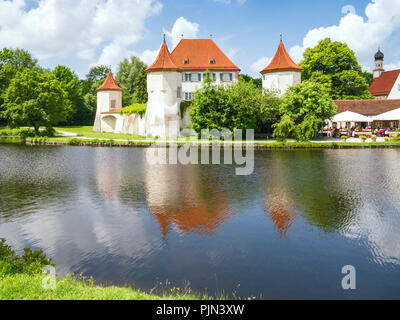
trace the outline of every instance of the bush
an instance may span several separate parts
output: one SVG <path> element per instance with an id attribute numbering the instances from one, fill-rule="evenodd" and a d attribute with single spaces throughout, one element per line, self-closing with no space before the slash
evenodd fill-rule
<path id="1" fill-rule="evenodd" d="M 81 139 L 74 138 L 70 140 L 69 143 L 71 145 L 79 145 L 83 142 L 82 141 Z"/>
<path id="2" fill-rule="evenodd" d="M 0 275 L 16 274 L 21 273 L 34 275 L 42 272 L 42 268 L 49 265 L 56 266 L 51 264 L 51 260 L 44 255 L 42 250 L 38 251 L 34 251 L 28 248 L 24 248 L 24 254 L 21 256 L 17 255 L 6 242 L 6 239 L 0 239 Z"/>
<path id="3" fill-rule="evenodd" d="M 125 114 L 129 115 L 134 114 L 138 114 L 142 119 L 145 114 L 147 109 L 147 103 L 142 104 L 138 103 L 136 103 L 122 109 L 118 112 L 122 115 Z"/>

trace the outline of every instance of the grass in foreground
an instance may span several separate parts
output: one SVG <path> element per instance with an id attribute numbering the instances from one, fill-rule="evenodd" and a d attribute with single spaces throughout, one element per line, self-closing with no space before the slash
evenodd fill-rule
<path id="1" fill-rule="evenodd" d="M 61 280 L 57 280 L 55 290 L 47 289 L 42 288 L 42 282 L 45 276 L 39 275 L 18 274 L 14 275 L 7 275 L 0 279 L 0 299 L 3 300 L 196 300 L 201 299 L 189 291 L 182 293 L 178 293 L 171 295 L 163 295 L 159 296 L 142 292 L 131 288 L 124 288 L 112 286 L 108 287 L 95 286 L 90 281 L 76 280 L 68 276 Z"/>
<path id="2" fill-rule="evenodd" d="M 76 126 L 74 127 L 55 127 L 56 132 L 57 131 L 61 131 L 71 133 L 75 133 L 79 136 L 77 137 L 82 137 L 102 139 L 119 139 L 126 140 L 141 139 L 145 139 L 145 137 L 139 136 L 134 136 L 130 134 L 107 133 L 103 133 L 95 132 L 93 130 L 93 126 Z"/>
<path id="3" fill-rule="evenodd" d="M 206 295 L 196 295 L 191 292 L 190 288 L 186 287 L 183 290 L 176 288 L 171 289 L 168 294 L 162 293 L 159 295 L 145 293 L 139 290 L 112 286 L 106 287 L 98 286 L 94 285 L 93 279 L 86 279 L 82 276 L 75 278 L 68 274 L 64 279 L 55 278 L 56 282 L 55 289 L 45 289 L 43 285 L 46 275 L 42 274 L 42 267 L 57 267 L 40 251 L 33 251 L 28 248 L 24 249 L 24 255 L 19 255 L 13 251 L 9 245 L 7 245 L 5 239 L 0 239 L 0 300 L 98 300 L 159 300 L 163 299 L 172 300 L 185 300 L 208 299 Z"/>

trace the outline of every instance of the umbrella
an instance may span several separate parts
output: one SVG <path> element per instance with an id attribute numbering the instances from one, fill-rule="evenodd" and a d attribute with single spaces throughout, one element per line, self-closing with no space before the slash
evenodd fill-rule
<path id="1" fill-rule="evenodd" d="M 349 111 L 345 111 L 345 112 L 335 115 L 333 119 L 332 118 L 332 122 L 366 122 L 368 123 L 373 122 L 372 118 L 370 118 L 361 114 Z"/>
<path id="2" fill-rule="evenodd" d="M 376 121 L 395 121 L 400 120 L 400 108 L 399 108 L 379 115 L 374 117 L 373 120 Z"/>

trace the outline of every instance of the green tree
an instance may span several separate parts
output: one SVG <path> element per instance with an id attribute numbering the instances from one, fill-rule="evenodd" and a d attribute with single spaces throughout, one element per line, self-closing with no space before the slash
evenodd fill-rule
<path id="1" fill-rule="evenodd" d="M 328 38 L 322 40 L 313 48 L 308 48 L 304 53 L 304 59 L 300 64 L 304 69 L 302 73 L 302 80 L 310 80 L 314 82 L 323 83 L 329 86 L 331 98 L 335 100 L 344 99 L 374 99 L 368 90 L 369 85 L 357 60 L 353 51 L 344 43 L 333 41 Z"/>
<path id="2" fill-rule="evenodd" d="M 12 50 L 5 48 L 2 50 L 0 50 L 0 112 L 4 110 L 5 107 L 3 106 L 4 100 L 4 95 L 11 81 L 17 74 L 19 72 L 26 68 L 32 68 L 39 69 L 37 61 L 28 51 L 21 49 Z M 0 125 L 6 124 L 5 119 L 0 119 Z"/>
<path id="3" fill-rule="evenodd" d="M 54 125 L 66 120 L 66 112 L 64 107 L 67 94 L 62 88 L 60 83 L 53 74 L 48 74 L 31 69 L 25 69 L 16 76 L 11 82 L 5 94 L 5 102 L 6 110 L 2 112 L 11 127 L 26 125 L 34 127 L 36 134 L 39 134 L 39 130 L 40 126 L 44 126 L 50 131 Z"/>
<path id="4" fill-rule="evenodd" d="M 129 59 L 125 59 L 120 62 L 116 76 L 116 80 L 120 86 L 128 92 L 132 99 L 131 104 L 134 98 L 137 86 L 138 86 L 137 81 L 141 74 L 143 75 L 143 71 L 147 68 L 146 64 L 142 62 L 139 58 L 133 56 Z M 139 101 L 134 101 L 137 102 Z"/>
<path id="5" fill-rule="evenodd" d="M 332 118 L 337 111 L 337 107 L 333 102 L 329 93 L 329 88 L 322 84 L 309 81 L 305 81 L 290 88 L 283 97 L 280 106 L 281 121 L 274 125 L 274 136 L 278 139 L 282 140 L 292 135 L 298 140 L 303 141 L 308 141 L 313 138 L 322 127 L 325 120 Z"/>
<path id="6" fill-rule="evenodd" d="M 147 67 L 143 67 L 136 80 L 136 88 L 133 99 L 135 103 L 139 103 L 142 104 L 147 103 L 148 99 L 147 84 L 147 75 L 145 71 Z"/>
<path id="7" fill-rule="evenodd" d="M 82 81 L 81 86 L 82 86 L 83 94 L 92 93 L 90 94 L 96 95 L 96 89 L 101 86 L 101 85 L 104 81 L 111 70 L 110 67 L 103 65 L 99 65 L 101 66 L 96 66 L 91 68 L 86 76 L 86 79 Z"/>
<path id="8" fill-rule="evenodd" d="M 232 131 L 236 129 L 254 129 L 260 132 L 260 124 L 267 123 L 270 119 L 272 113 L 270 108 L 265 104 L 271 103 L 271 97 L 267 97 L 263 96 L 260 90 L 256 89 L 252 83 L 241 80 L 236 84 L 228 86 L 216 85 L 212 83 L 210 78 L 206 76 L 203 88 L 196 92 L 191 107 L 190 115 L 193 127 L 198 133 L 203 129 L 218 129 L 216 130 L 228 129 Z"/>
<path id="9" fill-rule="evenodd" d="M 58 65 L 53 71 L 54 76 L 59 82 L 63 90 L 67 93 L 67 97 L 64 101 L 64 109 L 66 113 L 66 122 L 72 121 L 75 117 L 79 110 L 83 108 L 84 100 L 83 102 L 82 90 L 77 75 L 67 67 L 65 66 Z"/>
<path id="10" fill-rule="evenodd" d="M 373 74 L 369 72 L 363 71 L 365 72 L 362 72 L 363 77 L 365 78 L 369 86 L 371 85 L 374 79 Z"/>
<path id="11" fill-rule="evenodd" d="M 246 82 L 252 82 L 253 84 L 256 88 L 261 90 L 262 88 L 262 78 L 254 78 L 248 75 L 241 75 L 243 74 L 239 75 L 239 79 L 240 79 Z"/>

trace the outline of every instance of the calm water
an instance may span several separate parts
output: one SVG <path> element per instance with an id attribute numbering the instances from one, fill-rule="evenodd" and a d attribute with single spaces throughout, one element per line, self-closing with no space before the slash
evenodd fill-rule
<path id="1" fill-rule="evenodd" d="M 256 296 L 268 299 L 351 298 L 400 298 L 400 150 L 255 151 L 255 174 L 244 177 L 235 176 L 234 167 L 228 165 L 214 166 L 151 166 L 147 164 L 144 149 L 62 147 L 32 147 L 0 145 L 0 237 L 5 237 L 18 252 L 25 247 L 44 250 L 57 265 L 60 276 L 70 272 L 87 274 L 104 283 L 132 284 L 148 290 L 167 280 L 180 288 L 188 280 L 192 289 L 213 294 L 217 291 L 235 292 L 242 297 Z M 349 292 L 341 289 L 341 268 L 351 264 L 357 268 L 357 290 Z"/>

